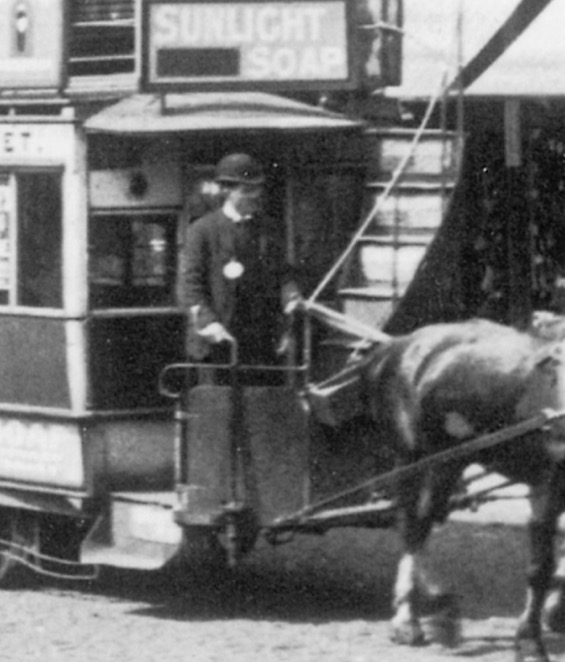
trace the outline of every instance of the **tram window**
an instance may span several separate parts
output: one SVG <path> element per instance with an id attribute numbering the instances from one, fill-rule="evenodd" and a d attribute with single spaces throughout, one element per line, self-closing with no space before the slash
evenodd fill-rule
<path id="1" fill-rule="evenodd" d="M 18 174 L 18 304 L 23 305 L 45 307 L 62 307 L 62 286 L 61 249 L 62 239 L 61 216 L 61 197 L 60 176 L 47 173 Z"/>
<path id="2" fill-rule="evenodd" d="M 14 305 L 58 308 L 62 306 L 62 222 L 61 177 L 59 173 L 38 172 L 1 173 L 0 178 L 0 305 Z"/>
<path id="3" fill-rule="evenodd" d="M 13 211 L 12 179 L 9 174 L 4 173 L 0 173 L 0 305 L 6 305 L 10 303 L 10 293 L 13 276 L 12 261 Z"/>
<path id="4" fill-rule="evenodd" d="M 91 220 L 89 238 L 89 275 L 91 307 L 101 309 L 131 307 L 150 307 L 169 306 L 174 304 L 175 247 L 176 225 L 176 216 L 163 214 L 147 215 L 147 214 L 94 216 Z"/>

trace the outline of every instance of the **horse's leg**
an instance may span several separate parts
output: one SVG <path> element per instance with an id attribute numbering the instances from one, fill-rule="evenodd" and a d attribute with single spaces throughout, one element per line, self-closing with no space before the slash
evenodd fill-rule
<path id="1" fill-rule="evenodd" d="M 565 550 L 562 544 L 557 555 L 560 557 L 558 566 L 554 574 L 553 582 L 555 585 L 545 603 L 545 621 L 549 629 L 553 632 L 561 634 L 565 634 Z"/>
<path id="2" fill-rule="evenodd" d="M 413 479 L 402 481 L 397 485 L 397 529 L 402 545 L 402 555 L 398 566 L 394 590 L 393 606 L 394 614 L 391 623 L 391 639 L 397 643 L 414 646 L 424 644 L 424 636 L 417 616 L 416 605 L 417 580 L 421 563 L 421 558 L 430 529 L 423 526 L 418 517 L 418 503 L 423 486 L 421 475 Z M 397 442 L 397 448 L 402 450 L 397 459 L 397 467 L 405 466 L 417 457 L 412 457 L 418 437 L 415 431 L 413 414 L 410 404 L 401 400 L 396 407 L 393 419 L 394 423 L 393 427 Z"/>
<path id="3" fill-rule="evenodd" d="M 420 484 L 416 482 L 402 488 L 398 506 L 398 530 L 403 546 L 403 552 L 398 566 L 396 580 L 394 588 L 394 615 L 392 621 L 391 639 L 397 643 L 414 646 L 423 644 L 425 640 L 417 614 L 417 597 L 418 587 L 426 541 L 431 529 L 417 519 L 417 503 Z"/>
<path id="4" fill-rule="evenodd" d="M 426 544 L 433 525 L 438 519 L 438 513 L 447 513 L 447 504 L 454 482 L 458 479 L 446 475 L 441 478 L 429 472 L 421 480 L 411 481 L 403 486 L 399 498 L 399 530 L 404 550 L 398 568 L 394 594 L 394 606 L 395 612 L 392 622 L 392 639 L 400 644 L 419 645 L 425 642 L 419 618 L 425 612 L 439 611 L 444 614 L 443 629 L 447 636 L 443 637 L 444 643 L 454 644 L 457 638 L 458 628 L 458 620 L 451 595 L 445 593 L 439 583 L 431 578 L 427 564 Z M 446 627 L 447 621 L 451 624 Z"/>
<path id="5" fill-rule="evenodd" d="M 531 550 L 526 606 L 520 617 L 515 641 L 517 662 L 550 662 L 542 639 L 541 618 L 545 600 L 551 584 L 555 564 L 553 548 L 559 511 L 558 497 L 559 491 L 557 481 L 563 476 L 558 476 L 559 472 L 555 472 L 550 481 L 532 488 L 530 496 L 532 513 L 529 528 Z"/>
<path id="6" fill-rule="evenodd" d="M 552 580 L 553 588 L 545 603 L 545 622 L 550 630 L 557 633 L 565 634 L 565 544 L 561 542 L 557 555 L 559 560 Z M 558 483 L 562 488 L 558 505 L 560 515 L 565 509 L 565 476 L 563 476 L 565 470 L 561 462 L 557 470 L 562 476 Z"/>
<path id="7" fill-rule="evenodd" d="M 429 574 L 429 569 L 426 565 L 426 557 L 423 557 L 418 567 L 418 615 L 427 617 L 427 634 L 430 638 L 450 647 L 459 645 L 461 638 L 460 604 L 458 595 L 452 591 L 446 591 L 445 587 L 434 574 Z M 434 523 L 445 521 L 449 515 L 450 499 L 464 467 L 452 465 L 443 469 L 439 474 L 435 472 L 428 475 L 429 483 L 422 493 L 424 497 L 419 504 L 421 517 L 425 517 L 431 521 L 430 528 Z"/>

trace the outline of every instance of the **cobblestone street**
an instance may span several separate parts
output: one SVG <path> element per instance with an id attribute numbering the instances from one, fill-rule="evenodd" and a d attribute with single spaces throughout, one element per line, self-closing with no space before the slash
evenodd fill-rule
<path id="1" fill-rule="evenodd" d="M 14 662 L 210 662 L 214 661 L 247 662 L 295 661 L 358 662 L 402 660 L 424 662 L 453 659 L 479 659 L 483 662 L 505 662 L 513 659 L 512 640 L 516 619 L 523 602 L 527 545 L 523 527 L 479 526 L 455 521 L 436 533 L 431 545 L 436 563 L 461 596 L 464 620 L 462 646 L 448 650 L 437 644 L 415 649 L 394 646 L 388 639 L 391 589 L 397 551 L 395 537 L 391 532 L 336 531 L 322 538 L 303 537 L 281 548 L 258 548 L 228 580 L 214 581 L 195 575 L 184 589 L 163 581 L 159 574 L 103 568 L 97 583 L 71 585 L 55 581 L 40 582 L 27 589 L 0 591 L 3 651 L 2 659 Z M 558 660 L 565 659 L 565 639 L 547 634 L 548 647 Z"/>

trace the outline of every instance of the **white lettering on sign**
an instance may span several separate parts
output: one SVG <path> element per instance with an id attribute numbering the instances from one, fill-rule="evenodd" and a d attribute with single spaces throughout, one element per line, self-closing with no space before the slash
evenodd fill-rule
<path id="1" fill-rule="evenodd" d="M 71 125 L 0 124 L 0 157 L 19 157 L 23 158 L 38 157 L 54 159 L 63 161 L 71 157 L 74 140 L 74 131 Z"/>
<path id="2" fill-rule="evenodd" d="M 342 68 L 345 64 L 344 52 L 340 49 L 328 46 L 317 49 L 308 47 L 300 50 L 285 48 L 274 49 L 261 46 L 249 50 L 249 77 L 259 79 L 280 79 L 295 78 L 299 79 L 326 78 L 331 78 L 334 71 Z"/>
<path id="3" fill-rule="evenodd" d="M 321 2 L 247 2 L 206 4 L 202 3 L 166 3 L 153 5 L 150 20 L 150 37 L 153 62 L 156 63 L 157 53 L 169 49 L 187 50 L 186 57 L 191 58 L 190 49 L 233 49 L 239 52 L 239 64 L 238 79 L 267 80 L 297 79 L 304 80 L 327 79 L 345 79 L 348 75 L 346 6 L 343 0 L 325 0 Z"/>
<path id="4" fill-rule="evenodd" d="M 82 463 L 82 448 L 80 434 L 76 427 L 72 425 L 66 426 L 54 423 L 32 422 L 13 420 L 0 420 L 0 478 L 52 484 L 57 486 L 78 487 L 82 486 L 84 479 Z"/>
<path id="5" fill-rule="evenodd" d="M 319 4 L 307 3 L 303 6 L 266 4 L 262 6 L 255 4 L 229 5 L 219 4 L 212 6 L 198 5 L 158 5 L 152 14 L 153 42 L 156 47 L 209 46 L 228 46 L 236 44 L 243 44 L 283 42 L 318 42 L 322 40 L 324 23 L 328 21 L 330 8 Z"/>
<path id="6" fill-rule="evenodd" d="M 27 130 L 6 130 L 1 132 L 0 133 L 0 153 L 11 154 L 30 154 L 30 143 L 31 133 Z"/>

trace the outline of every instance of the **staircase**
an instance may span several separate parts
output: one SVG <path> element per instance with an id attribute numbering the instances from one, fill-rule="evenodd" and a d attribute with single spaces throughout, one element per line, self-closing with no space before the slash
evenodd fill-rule
<path id="1" fill-rule="evenodd" d="M 366 215 L 377 209 L 363 235 L 358 238 L 340 282 L 339 296 L 344 314 L 371 326 L 381 328 L 385 325 L 413 278 L 442 221 L 448 201 L 455 184 L 457 169 L 457 133 L 438 130 L 424 130 L 400 178 L 387 197 L 382 197 L 392 177 L 410 149 L 416 131 L 402 128 L 375 128 L 367 129 L 366 137 L 369 157 L 368 175 L 366 186 Z"/>

